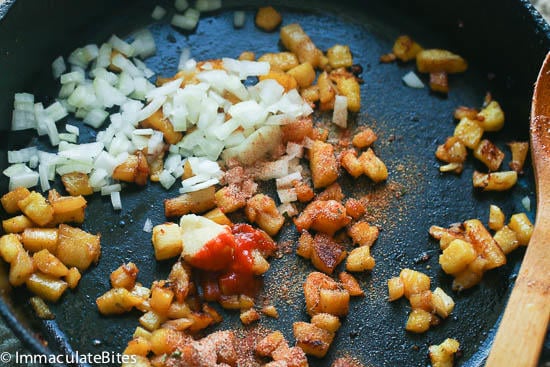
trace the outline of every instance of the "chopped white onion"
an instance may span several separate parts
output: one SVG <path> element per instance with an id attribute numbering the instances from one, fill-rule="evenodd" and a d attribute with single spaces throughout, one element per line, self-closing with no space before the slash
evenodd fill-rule
<path id="1" fill-rule="evenodd" d="M 60 82 L 61 84 L 74 83 L 79 84 L 83 83 L 85 79 L 85 75 L 82 73 L 78 71 L 74 71 L 60 75 Z"/>
<path id="2" fill-rule="evenodd" d="M 120 192 L 116 191 L 117 192 L 111 192 L 110 195 L 111 202 L 114 210 L 120 210 L 122 209 L 122 205 L 121 201 Z"/>
<path id="3" fill-rule="evenodd" d="M 151 14 L 151 16 L 153 19 L 158 21 L 164 17 L 166 13 L 166 11 L 162 6 L 156 5 Z"/>
<path id="4" fill-rule="evenodd" d="M 236 11 L 234 12 L 233 23 L 235 28 L 241 28 L 244 26 L 246 18 L 246 13 L 243 11 Z"/>
<path id="5" fill-rule="evenodd" d="M 18 187 L 24 187 L 28 188 L 36 186 L 38 184 L 39 176 L 38 172 L 31 171 L 10 177 L 9 184 L 9 190 L 12 190 Z"/>
<path id="6" fill-rule="evenodd" d="M 171 173 L 166 170 L 163 170 L 159 176 L 159 181 L 162 186 L 166 189 L 167 189 L 171 188 L 174 183 L 175 183 L 176 179 Z"/>
<path id="7" fill-rule="evenodd" d="M 59 55 L 52 63 L 52 72 L 54 79 L 58 79 L 66 70 L 66 65 L 63 57 Z"/>
<path id="8" fill-rule="evenodd" d="M 191 17 L 184 15 L 174 14 L 171 20 L 171 24 L 176 27 L 186 30 L 192 30 L 196 27 L 198 23 L 198 19 L 193 17 Z"/>
<path id="9" fill-rule="evenodd" d="M 288 203 L 293 202 L 297 200 L 297 196 L 296 189 L 294 188 L 290 188 L 288 189 L 278 189 L 277 192 L 279 199 L 282 203 Z"/>
<path id="10" fill-rule="evenodd" d="M 99 49 L 98 56 L 95 63 L 97 68 L 107 68 L 111 63 L 112 50 L 112 46 L 107 43 L 105 43 L 101 45 Z"/>
<path id="11" fill-rule="evenodd" d="M 71 124 L 66 124 L 65 127 L 66 131 L 69 133 L 73 134 L 77 136 L 79 136 L 80 132 L 78 127 Z"/>
<path id="12" fill-rule="evenodd" d="M 32 156 L 33 156 L 37 155 L 38 151 L 39 150 L 35 147 L 27 147 L 29 148 L 24 148 L 19 150 L 9 151 L 7 153 L 8 159 L 8 163 L 12 164 L 15 163 L 22 163 L 29 162 Z"/>
<path id="13" fill-rule="evenodd" d="M 189 4 L 187 0 L 175 0 L 174 5 L 177 11 L 182 12 L 186 10 L 189 6 Z"/>
<path id="14" fill-rule="evenodd" d="M 104 196 L 109 195 L 115 192 L 120 192 L 122 188 L 121 184 L 114 184 L 106 186 L 105 186 L 101 188 L 101 195 Z"/>
<path id="15" fill-rule="evenodd" d="M 236 74 L 243 80 L 250 76 L 256 76 L 265 75 L 269 72 L 270 68 L 270 64 L 267 62 L 262 62 L 243 60 L 239 60 L 228 58 L 222 58 L 224 69 L 228 71 Z"/>
<path id="16" fill-rule="evenodd" d="M 423 83 L 419 78 L 414 71 L 411 71 L 404 75 L 402 79 L 404 83 L 408 86 L 412 88 L 424 88 L 424 84 Z"/>
<path id="17" fill-rule="evenodd" d="M 203 12 L 213 11 L 221 8 L 222 4 L 221 0 L 197 0 L 195 6 L 198 11 Z"/>
<path id="18" fill-rule="evenodd" d="M 527 196 L 525 196 L 521 201 L 523 206 L 527 212 L 531 211 L 531 201 L 529 197 Z"/>
<path id="19" fill-rule="evenodd" d="M 191 54 L 190 48 L 186 47 L 184 47 L 181 52 L 178 64 L 178 70 L 184 70 L 187 63 L 190 60 Z"/>
<path id="20" fill-rule="evenodd" d="M 347 111 L 348 102 L 346 96 L 336 95 L 334 103 L 332 122 L 336 125 L 342 128 L 347 128 L 348 109 Z"/>
<path id="21" fill-rule="evenodd" d="M 133 34 L 134 38 L 134 43 L 133 41 L 132 46 L 135 52 L 134 54 L 144 59 L 150 57 L 156 53 L 156 46 L 154 38 L 151 32 L 148 29 L 144 28 Z"/>
<path id="22" fill-rule="evenodd" d="M 108 42 L 112 47 L 113 49 L 117 50 L 124 55 L 128 57 L 129 57 L 133 56 L 135 51 L 134 47 L 129 44 L 115 35 L 112 35 Z"/>
<path id="23" fill-rule="evenodd" d="M 72 143 L 77 143 L 77 137 L 75 134 L 67 133 L 59 133 L 59 137 L 61 141 L 64 141 Z"/>
<path id="24" fill-rule="evenodd" d="M 11 165 L 3 171 L 4 175 L 10 178 L 16 176 L 28 173 L 31 173 L 32 171 L 26 164 L 20 163 L 15 164 Z"/>
<path id="25" fill-rule="evenodd" d="M 302 179 L 302 175 L 298 172 L 294 172 L 284 176 L 276 179 L 276 188 L 279 189 L 284 189 L 292 187 L 293 182 L 296 181 L 301 181 Z"/>
<path id="26" fill-rule="evenodd" d="M 97 58 L 98 54 L 98 49 L 97 45 L 93 44 L 89 44 L 81 48 L 78 48 L 72 52 L 68 58 L 68 62 L 72 65 L 74 65 L 84 69 L 87 67 L 90 62 Z"/>
<path id="27" fill-rule="evenodd" d="M 152 222 L 150 218 L 146 218 L 146 220 L 143 226 L 143 231 L 149 233 L 151 233 L 153 228 L 153 226 Z"/>
<path id="28" fill-rule="evenodd" d="M 283 203 L 277 207 L 277 209 L 281 215 L 284 215 L 285 213 L 289 216 L 292 217 L 298 214 L 298 211 L 295 205 L 291 203 Z"/>
<path id="29" fill-rule="evenodd" d="M 68 111 L 65 108 L 61 103 L 57 101 L 49 106 L 44 111 L 55 123 L 68 115 Z"/>
<path id="30" fill-rule="evenodd" d="M 109 115 L 107 111 L 100 109 L 93 109 L 88 112 L 84 118 L 83 122 L 95 128 L 99 128 L 104 122 L 108 115 Z"/>
<path id="31" fill-rule="evenodd" d="M 122 55 L 120 54 L 116 54 L 112 59 L 112 64 L 116 66 L 122 70 L 127 72 L 134 78 L 143 76 L 143 72 L 138 69 L 132 62 Z"/>

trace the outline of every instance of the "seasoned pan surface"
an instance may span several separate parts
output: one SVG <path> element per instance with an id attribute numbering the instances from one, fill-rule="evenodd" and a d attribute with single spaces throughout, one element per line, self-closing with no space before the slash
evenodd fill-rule
<path id="1" fill-rule="evenodd" d="M 504 40 L 489 41 L 489 35 L 479 35 L 479 25 L 462 8 L 469 4 L 452 4 L 446 11 L 429 2 L 420 1 L 417 7 L 398 3 L 340 4 L 281 4 L 284 24 L 299 22 L 321 50 L 338 43 L 349 45 L 354 55 L 354 62 L 363 65 L 362 108 L 352 119 L 354 124 L 371 126 L 380 136 L 374 150 L 388 166 L 390 178 L 386 184 L 374 185 L 366 179 L 344 180 L 343 190 L 352 197 L 370 196 L 369 220 L 383 229 L 371 252 L 378 263 L 373 271 L 358 276 L 367 297 L 352 299 L 351 308 L 326 359 L 310 361 L 313 366 L 327 366 L 339 355 L 353 355 L 369 366 L 424 366 L 428 364 L 427 347 L 452 336 L 463 346 L 459 366 L 482 366 L 522 256 L 522 249 L 512 254 L 507 265 L 486 273 L 480 285 L 461 294 L 451 293 L 451 278 L 441 271 L 438 264 L 438 244 L 429 238 L 427 231 L 432 224 L 444 226 L 472 218 L 487 221 L 489 204 L 498 204 L 508 215 L 525 210 L 520 201 L 527 195 L 534 202 L 533 176 L 529 165 L 516 187 L 510 193 L 476 193 L 471 186 L 472 171 L 483 168 L 470 158 L 461 176 L 439 174 L 434 151 L 454 130 L 453 111 L 458 105 L 479 106 L 487 90 L 503 105 L 507 119 L 505 130 L 489 136 L 505 152 L 505 143 L 512 140 L 527 140 L 531 86 L 542 58 L 550 43 L 545 30 L 532 19 L 527 4 L 509 1 L 502 2 L 503 19 L 518 17 L 517 32 L 507 31 L 513 41 L 524 32 L 532 37 L 516 47 L 525 53 L 523 68 L 517 67 L 520 59 L 499 48 Z M 146 25 L 154 34 L 158 49 L 157 54 L 147 60 L 148 66 L 162 76 L 174 75 L 181 50 L 188 46 L 196 60 L 238 56 L 243 50 L 253 50 L 258 55 L 279 50 L 278 32 L 264 33 L 253 25 L 254 8 L 225 3 L 228 9 L 203 16 L 196 31 L 189 33 L 180 32 L 164 23 L 153 24 L 150 15 L 153 5 L 149 2 L 98 2 L 78 19 L 80 7 L 68 1 L 54 7 L 59 2 L 46 2 L 34 8 L 22 0 L 15 3 L 0 27 L 1 68 L 10 71 L 0 93 L 2 168 L 6 166 L 6 151 L 21 148 L 31 143 L 51 150 L 46 141 L 25 133 L 8 133 L 13 92 L 25 91 L 34 93 L 40 101 L 49 102 L 57 93 L 57 85 L 51 79 L 50 63 L 58 55 L 90 42 L 102 43 L 113 33 L 123 36 Z M 109 200 L 98 195 L 89 201 L 84 229 L 102 234 L 102 255 L 98 265 L 85 273 L 77 289 L 67 293 L 59 303 L 50 307 L 56 315 L 56 321 L 38 321 L 28 306 L 28 293 L 22 289 L 7 291 L 0 309 L 17 332 L 35 347 L 44 350 L 28 330 L 37 331 L 55 353 L 73 351 L 98 354 L 104 351 L 122 351 L 137 324 L 138 312 L 116 317 L 102 317 L 97 311 L 94 300 L 110 288 L 108 274 L 124 262 L 133 261 L 140 269 L 138 280 L 146 285 L 166 277 L 173 261 L 156 262 L 148 234 L 141 230 L 147 217 L 155 224 L 164 223 L 163 200 L 177 195 L 177 187 L 167 192 L 155 183 L 145 188 L 130 188 L 122 193 L 123 211 L 113 211 Z M 451 90 L 447 98 L 404 86 L 400 78 L 414 68 L 413 64 L 379 64 L 379 55 L 390 51 L 395 37 L 406 32 L 424 46 L 450 49 L 464 55 L 471 64 L 466 74 L 450 77 Z M 439 286 L 452 295 L 457 304 L 451 317 L 421 336 L 405 333 L 404 326 L 409 309 L 405 300 L 388 304 L 386 281 L 405 267 L 422 271 L 432 276 L 432 287 Z M 263 318 L 260 328 L 281 330 L 292 341 L 292 322 L 307 319 L 301 286 L 312 265 L 290 252 L 271 262 L 272 267 L 266 277 L 264 291 L 280 311 L 280 320 Z M 287 224 L 278 239 L 286 248 L 295 249 L 296 230 Z M 232 10 L 247 9 L 247 21 L 244 29 L 234 30 L 232 23 Z M 224 322 L 218 327 L 243 330 L 237 314 L 224 312 Z M 15 22 L 24 15 L 36 18 L 38 23 L 25 28 Z M 95 132 L 76 121 L 70 121 L 86 132 L 80 141 L 95 139 Z M 428 5 L 426 19 L 414 13 Z M 39 16 L 41 11 L 55 12 L 50 20 Z M 8 182 L 2 177 L 1 190 L 6 191 Z M 488 4 L 481 6 L 480 15 L 491 8 Z M 173 2 L 161 3 L 169 10 Z M 67 18 L 64 26 L 55 22 Z M 327 115 L 318 115 L 319 120 L 328 119 Z M 534 220 L 534 209 L 527 214 Z"/>

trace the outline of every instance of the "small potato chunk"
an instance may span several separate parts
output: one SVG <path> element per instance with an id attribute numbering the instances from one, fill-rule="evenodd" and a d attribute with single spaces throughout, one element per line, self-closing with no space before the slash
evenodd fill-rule
<path id="1" fill-rule="evenodd" d="M 295 78 L 300 88 L 306 88 L 312 85 L 315 79 L 315 70 L 309 62 L 305 62 L 290 69 L 287 73 Z"/>
<path id="2" fill-rule="evenodd" d="M 247 199 L 243 192 L 235 185 L 228 185 L 220 189 L 215 193 L 215 197 L 216 205 L 220 208 L 223 213 L 230 213 L 242 208 L 246 206 Z"/>
<path id="3" fill-rule="evenodd" d="M 404 295 L 404 285 L 402 280 L 401 277 L 393 277 L 388 280 L 388 290 L 389 300 L 390 302 L 396 300 L 400 298 Z"/>
<path id="4" fill-rule="evenodd" d="M 99 312 L 104 315 L 124 314 L 143 302 L 143 299 L 134 295 L 125 288 L 112 288 L 104 294 L 96 299 L 96 302 Z"/>
<path id="5" fill-rule="evenodd" d="M 174 131 L 173 126 L 169 119 L 164 116 L 162 109 L 157 109 L 151 116 L 144 120 L 140 122 L 141 127 L 146 128 L 151 128 L 155 130 L 159 131 L 163 133 L 164 140 L 169 144 L 177 144 L 183 137 L 183 133 Z"/>
<path id="6" fill-rule="evenodd" d="M 112 288 L 125 288 L 130 291 L 134 288 L 139 271 L 137 267 L 134 263 L 130 262 L 126 264 L 123 264 L 115 270 L 110 274 L 110 280 Z"/>
<path id="7" fill-rule="evenodd" d="M 68 273 L 65 278 L 65 280 L 70 288 L 73 289 L 77 286 L 81 278 L 81 275 L 77 268 L 73 267 L 71 268 L 70 268 Z"/>
<path id="8" fill-rule="evenodd" d="M 259 8 L 255 18 L 255 24 L 261 29 L 267 32 L 270 32 L 274 30 L 278 27 L 282 20 L 282 16 L 277 10 L 270 6 L 264 7 Z"/>
<path id="9" fill-rule="evenodd" d="M 241 322 L 245 325 L 248 325 L 259 320 L 261 317 L 260 313 L 253 308 L 240 312 L 240 318 Z"/>
<path id="10" fill-rule="evenodd" d="M 419 44 L 412 40 L 412 38 L 406 35 L 402 35 L 397 38 L 393 46 L 392 52 L 395 57 L 399 58 L 401 61 L 406 62 L 415 59 L 418 53 L 423 50 Z"/>
<path id="11" fill-rule="evenodd" d="M 344 195 L 342 191 L 341 186 L 336 182 L 327 187 L 327 188 L 318 194 L 315 198 L 317 200 L 325 201 L 330 200 L 334 200 L 341 203 L 344 198 Z"/>
<path id="12" fill-rule="evenodd" d="M 181 255 L 182 250 L 182 232 L 180 226 L 175 223 L 165 223 L 154 227 L 153 226 L 152 241 L 156 259 L 160 261 Z"/>
<path id="13" fill-rule="evenodd" d="M 203 215 L 204 217 L 209 219 L 219 224 L 224 225 L 229 225 L 229 227 L 232 223 L 232 221 L 226 216 L 222 210 L 218 207 L 219 208 L 215 208 L 208 212 Z"/>
<path id="14" fill-rule="evenodd" d="M 350 236 L 354 243 L 360 246 L 372 246 L 377 239 L 379 234 L 379 228 L 364 221 L 360 221 L 355 223 L 349 228 L 347 233 Z"/>
<path id="15" fill-rule="evenodd" d="M 282 27 L 280 33 L 280 38 L 284 47 L 297 55 L 299 59 L 300 63 L 308 62 L 315 68 L 319 67 L 323 53 L 317 48 L 310 38 L 303 30 L 299 24 L 294 23 Z"/>
<path id="16" fill-rule="evenodd" d="M 273 352 L 277 349 L 281 347 L 288 348 L 288 344 L 283 334 L 279 331 L 274 331 L 269 334 L 257 343 L 254 349 L 257 355 L 262 357 L 266 357 L 271 356 Z"/>
<path id="17" fill-rule="evenodd" d="M 296 79 L 291 75 L 284 72 L 275 70 L 272 70 L 267 74 L 259 76 L 259 80 L 261 81 L 269 79 L 273 79 L 278 83 L 284 88 L 285 92 L 289 92 L 290 90 L 298 88 L 298 83 Z"/>
<path id="18" fill-rule="evenodd" d="M 9 233 L 22 233 L 25 229 L 30 228 L 36 225 L 28 218 L 24 215 L 19 215 L 2 221 L 2 225 L 4 232 Z"/>
<path id="19" fill-rule="evenodd" d="M 430 73 L 430 80 L 429 85 L 431 90 L 439 93 L 446 94 L 449 92 L 448 77 L 447 73 L 443 71 L 439 71 L 441 72 L 434 72 Z"/>
<path id="20" fill-rule="evenodd" d="M 311 319 L 311 324 L 312 324 L 320 328 L 328 331 L 334 333 L 340 328 L 341 324 L 339 318 L 333 315 L 325 313 L 314 315 Z"/>
<path id="21" fill-rule="evenodd" d="M 366 209 L 364 204 L 361 200 L 353 199 L 355 198 L 350 198 L 345 202 L 346 213 L 356 220 L 363 216 L 366 212 Z"/>
<path id="22" fill-rule="evenodd" d="M 319 272 L 312 272 L 307 277 L 303 286 L 306 303 L 306 309 L 309 315 L 313 316 L 320 313 L 329 313 L 336 316 L 342 316 L 347 315 L 349 308 L 349 293 L 343 289 L 341 287 L 338 283 L 328 276 Z"/>
<path id="23" fill-rule="evenodd" d="M 457 126 L 455 127 L 454 136 L 458 138 L 465 146 L 471 149 L 475 149 L 480 142 L 483 134 L 483 128 L 479 124 L 477 120 L 470 119 L 466 117 L 461 119 Z"/>
<path id="24" fill-rule="evenodd" d="M 477 171 L 474 171 L 472 179 L 473 187 L 482 189 L 484 191 L 506 191 L 512 188 L 516 184 L 517 180 L 517 171 L 505 171 L 486 173 L 481 173 Z"/>
<path id="25" fill-rule="evenodd" d="M 405 268 L 400 273 L 400 277 L 403 284 L 405 298 L 409 299 L 411 295 L 425 291 L 430 289 L 430 279 L 427 275 L 420 272 Z"/>
<path id="26" fill-rule="evenodd" d="M 0 237 L 0 255 L 6 262 L 11 263 L 16 259 L 17 255 L 20 251 L 24 251 L 23 245 L 20 241 L 20 236 L 13 234 L 7 234 Z"/>
<path id="27" fill-rule="evenodd" d="M 33 254 L 33 260 L 35 265 L 38 270 L 47 275 L 49 275 L 55 278 L 65 277 L 69 272 L 68 268 L 57 258 L 46 249 L 44 249 Z"/>
<path id="28" fill-rule="evenodd" d="M 151 292 L 150 304 L 153 311 L 161 315 L 165 315 L 167 314 L 171 304 L 174 297 L 174 292 L 168 288 L 162 286 L 157 284 L 158 285 L 153 285 Z"/>
<path id="29" fill-rule="evenodd" d="M 454 339 L 447 338 L 446 340 L 439 345 L 429 345 L 429 355 L 432 367 L 454 367 L 454 355 L 458 352 L 459 348 L 459 342 Z"/>
<path id="30" fill-rule="evenodd" d="M 474 246 L 476 253 L 488 262 L 479 271 L 492 269 L 504 265 L 506 262 L 506 258 L 502 251 L 489 232 L 479 220 L 475 219 L 464 221 L 464 228 L 465 226 L 467 240 Z"/>
<path id="31" fill-rule="evenodd" d="M 491 101 L 488 105 L 479 112 L 478 116 L 478 120 L 481 127 L 486 131 L 492 132 L 501 130 L 504 125 L 505 120 L 505 116 L 503 111 L 497 101 Z"/>
<path id="32" fill-rule="evenodd" d="M 312 263 L 315 268 L 327 274 L 332 274 L 335 268 L 343 261 L 346 256 L 346 252 L 342 246 L 334 241 L 331 237 L 323 233 L 315 234 L 310 258 Z"/>
<path id="33" fill-rule="evenodd" d="M 519 244 L 522 245 L 527 246 L 533 233 L 534 227 L 533 225 L 525 213 L 519 213 L 511 216 L 508 226 L 516 233 Z"/>
<path id="34" fill-rule="evenodd" d="M 33 252 L 37 252 L 43 249 L 48 249 L 51 253 L 55 253 L 58 245 L 58 230 L 54 228 L 28 228 L 23 231 L 21 238 L 23 245 L 28 251 Z"/>
<path id="35" fill-rule="evenodd" d="M 314 188 L 320 188 L 328 186 L 338 178 L 338 162 L 334 155 L 334 149 L 331 144 L 316 140 L 313 145 L 310 151 L 310 166 Z"/>
<path id="36" fill-rule="evenodd" d="M 306 183 L 302 181 L 299 182 L 295 183 L 294 184 L 294 190 L 295 188 L 297 198 L 301 203 L 305 203 L 311 201 L 314 197 L 314 193 L 312 188 Z"/>
<path id="37" fill-rule="evenodd" d="M 416 56 L 417 70 L 422 73 L 445 72 L 449 74 L 465 72 L 468 66 L 466 61 L 460 56 L 449 51 L 440 49 L 421 50 Z"/>
<path id="38" fill-rule="evenodd" d="M 314 104 L 319 101 L 319 86 L 316 84 L 300 90 L 300 94 L 304 100 L 311 104 Z"/>
<path id="39" fill-rule="evenodd" d="M 76 196 L 65 197 L 65 196 L 57 198 L 57 199 L 50 202 L 54 210 L 54 214 L 65 214 L 69 212 L 73 212 L 85 208 L 87 203 L 83 196 L 80 195 Z"/>
<path id="40" fill-rule="evenodd" d="M 523 173 L 523 168 L 527 155 L 529 147 L 529 142 L 511 142 L 507 144 L 511 150 L 512 158 L 509 164 L 510 168 L 515 171 L 519 173 Z"/>
<path id="41" fill-rule="evenodd" d="M 454 239 L 439 257 L 439 262 L 443 270 L 448 274 L 457 274 L 466 268 L 477 256 L 476 252 L 472 244 L 468 242 L 458 239 Z"/>
<path id="42" fill-rule="evenodd" d="M 409 299 L 410 305 L 412 309 L 421 309 L 431 313 L 436 312 L 433 304 L 432 293 L 429 289 L 425 291 L 421 292 L 411 295 Z"/>
<path id="43" fill-rule="evenodd" d="M 294 53 L 288 52 L 281 52 L 277 53 L 267 53 L 259 57 L 257 61 L 262 62 L 267 62 L 270 64 L 271 70 L 283 71 L 285 72 L 289 70 L 298 66 L 299 62 L 297 57 Z"/>
<path id="44" fill-rule="evenodd" d="M 259 227 L 265 231 L 271 236 L 273 236 L 277 234 L 283 225 L 285 220 L 283 215 L 280 214 L 273 199 L 267 195 L 261 194 L 257 194 L 248 200 L 245 209 L 245 213 L 249 221 L 253 223 L 257 223 Z"/>
<path id="45" fill-rule="evenodd" d="M 475 157 L 486 165 L 490 171 L 497 171 L 501 164 L 505 156 L 503 152 L 495 145 L 490 141 L 484 138 L 474 150 L 474 157 Z"/>
<path id="46" fill-rule="evenodd" d="M 454 113 L 454 117 L 455 119 L 460 120 L 465 117 L 466 117 L 470 119 L 475 120 L 479 117 L 478 116 L 479 111 L 477 109 L 464 106 L 460 106 L 455 109 Z"/>
<path id="47" fill-rule="evenodd" d="M 502 250 L 505 255 L 509 254 L 519 246 L 519 242 L 517 238 L 516 232 L 515 232 L 507 226 L 504 226 L 495 233 L 493 237 L 494 239 Z"/>
<path id="48" fill-rule="evenodd" d="M 238 60 L 245 61 L 255 61 L 255 53 L 251 51 L 244 51 L 239 55 Z"/>
<path id="49" fill-rule="evenodd" d="M 380 158 L 376 156 L 373 150 L 370 147 L 367 151 L 362 153 L 358 158 L 361 163 L 363 167 L 364 174 L 370 178 L 373 181 L 378 183 L 384 181 L 388 178 L 388 171 L 386 166 Z"/>
<path id="50" fill-rule="evenodd" d="M 10 191 L 2 196 L 0 201 L 5 211 L 9 214 L 14 214 L 20 211 L 20 207 L 18 206 L 18 202 L 24 199 L 32 193 L 26 188 L 22 187 L 18 187 Z"/>
<path id="51" fill-rule="evenodd" d="M 489 228 L 495 231 L 499 231 L 503 226 L 504 228 L 505 216 L 501 208 L 496 205 L 490 205 L 489 216 L 488 224 Z"/>
<path id="52" fill-rule="evenodd" d="M 363 167 L 361 163 L 357 157 L 356 151 L 352 149 L 349 149 L 342 152 L 340 156 L 340 163 L 343 168 L 352 176 L 356 178 L 360 176 L 364 173 Z"/>
<path id="53" fill-rule="evenodd" d="M 366 148 L 372 145 L 377 139 L 378 138 L 375 132 L 370 128 L 365 128 L 365 129 L 355 134 L 352 139 L 352 144 L 356 147 L 360 149 Z"/>
<path id="54" fill-rule="evenodd" d="M 353 249 L 349 254 L 346 260 L 346 270 L 352 272 L 359 272 L 373 269 L 375 265 L 375 260 L 370 254 L 370 246 L 360 246 L 360 247 Z"/>
<path id="55" fill-rule="evenodd" d="M 338 277 L 343 287 L 350 295 L 351 296 L 363 296 L 364 292 L 361 288 L 358 281 L 357 280 L 354 276 L 346 272 L 342 272 L 340 273 L 339 273 Z"/>
<path id="56" fill-rule="evenodd" d="M 360 86 L 358 81 L 356 77 L 352 74 L 346 71 L 334 70 L 336 71 L 331 72 L 330 76 L 336 83 L 336 87 L 339 95 L 347 97 L 347 107 L 349 111 L 353 112 L 357 112 L 360 110 L 361 102 Z"/>
<path id="57" fill-rule="evenodd" d="M 322 201 L 316 200 L 309 204 L 297 218 L 294 218 L 294 222 L 298 230 L 299 231 L 311 229 L 331 235 L 351 222 L 351 217 L 347 216 L 345 207 L 340 203 L 334 200 Z"/>
<path id="58" fill-rule="evenodd" d="M 85 196 L 93 194 L 93 189 L 89 183 L 89 178 L 87 174 L 80 172 L 73 172 L 61 176 L 62 182 L 67 192 L 72 196 L 78 196 L 80 195 Z"/>
<path id="59" fill-rule="evenodd" d="M 36 268 L 32 259 L 29 255 L 24 249 L 20 249 L 12 260 L 9 272 L 9 283 L 14 286 L 19 286 L 26 282 L 33 273 Z"/>
<path id="60" fill-rule="evenodd" d="M 179 217 L 190 213 L 199 214 L 209 210 L 216 206 L 215 187 L 212 186 L 207 188 L 200 190 L 183 194 L 175 198 L 167 199 L 164 202 L 164 208 L 166 218 Z"/>
<path id="61" fill-rule="evenodd" d="M 334 333 L 321 328 L 313 324 L 304 322 L 295 322 L 293 325 L 293 330 L 296 341 L 296 345 L 302 349 L 306 354 L 321 358 L 325 356 L 329 349 L 334 337 Z"/>
<path id="62" fill-rule="evenodd" d="M 52 302 L 57 302 L 68 286 L 66 282 L 62 280 L 55 278 L 45 274 L 39 273 L 35 273 L 30 276 L 27 280 L 26 285 L 29 290 L 43 299 Z"/>
<path id="63" fill-rule="evenodd" d="M 438 146 L 435 154 L 437 159 L 449 163 L 461 163 L 465 161 L 467 156 L 467 151 L 465 146 L 459 138 L 455 136 L 451 137 L 448 137 L 445 143 Z"/>
<path id="64" fill-rule="evenodd" d="M 335 97 L 336 93 L 336 89 L 329 77 L 328 73 L 325 71 L 320 74 L 318 78 L 317 83 L 319 87 L 319 98 L 320 104 L 319 106 L 320 110 L 324 111 L 333 109 L 334 105 Z"/>
<path id="65" fill-rule="evenodd" d="M 53 208 L 46 200 L 41 194 L 33 191 L 27 196 L 23 199 L 18 202 L 19 209 L 31 220 L 39 226 L 43 226 L 49 223 L 53 218 L 54 212 Z"/>
<path id="66" fill-rule="evenodd" d="M 437 287 L 432 293 L 432 301 L 436 314 L 443 318 L 447 318 L 454 308 L 455 304 L 454 300 L 444 292 L 441 288 Z"/>
<path id="67" fill-rule="evenodd" d="M 327 54 L 329 65 L 334 69 L 340 68 L 345 67 L 343 68 L 349 67 L 353 65 L 353 58 L 349 46 L 337 44 L 327 50 Z"/>
<path id="68" fill-rule="evenodd" d="M 432 319 L 432 314 L 422 309 L 413 309 L 411 312 L 407 321 L 405 329 L 408 331 L 416 333 L 422 333 L 427 331 L 430 327 Z"/>
<path id="69" fill-rule="evenodd" d="M 302 118 L 287 124 L 282 125 L 281 128 L 282 133 L 284 142 L 290 142 L 300 143 L 307 137 L 311 137 L 313 133 L 313 123 L 311 118 Z"/>
<path id="70" fill-rule="evenodd" d="M 296 251 L 297 255 L 310 260 L 313 249 L 314 240 L 310 233 L 306 230 L 303 230 L 299 238 L 298 245 Z M 0 249 L 1 251 L 1 246 Z"/>
<path id="71" fill-rule="evenodd" d="M 58 245 L 55 254 L 66 266 L 73 266 L 79 269 L 81 272 L 85 270 L 93 263 L 97 263 L 101 252 L 100 239 L 100 235 L 93 235 L 80 229 L 63 224 L 59 225 L 59 236 Z"/>

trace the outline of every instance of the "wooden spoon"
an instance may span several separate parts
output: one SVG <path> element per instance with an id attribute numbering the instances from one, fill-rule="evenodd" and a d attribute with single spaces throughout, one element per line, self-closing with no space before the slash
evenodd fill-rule
<path id="1" fill-rule="evenodd" d="M 535 228 L 525 254 L 522 264 L 487 361 L 486 367 L 529 367 L 537 365 L 547 330 L 550 313 L 550 53 L 548 53 L 542 66 L 536 83 L 532 102 L 530 132 L 531 140 L 531 148 L 537 191 L 537 210 Z"/>

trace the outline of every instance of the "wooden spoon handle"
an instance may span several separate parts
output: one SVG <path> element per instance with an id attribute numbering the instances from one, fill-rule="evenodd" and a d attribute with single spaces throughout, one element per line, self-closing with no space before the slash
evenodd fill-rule
<path id="1" fill-rule="evenodd" d="M 544 218 L 540 215 L 525 256 L 513 290 L 509 300 L 485 367 L 533 367 L 537 365 L 540 353 L 547 330 L 550 313 L 550 222 L 548 213 Z"/>

